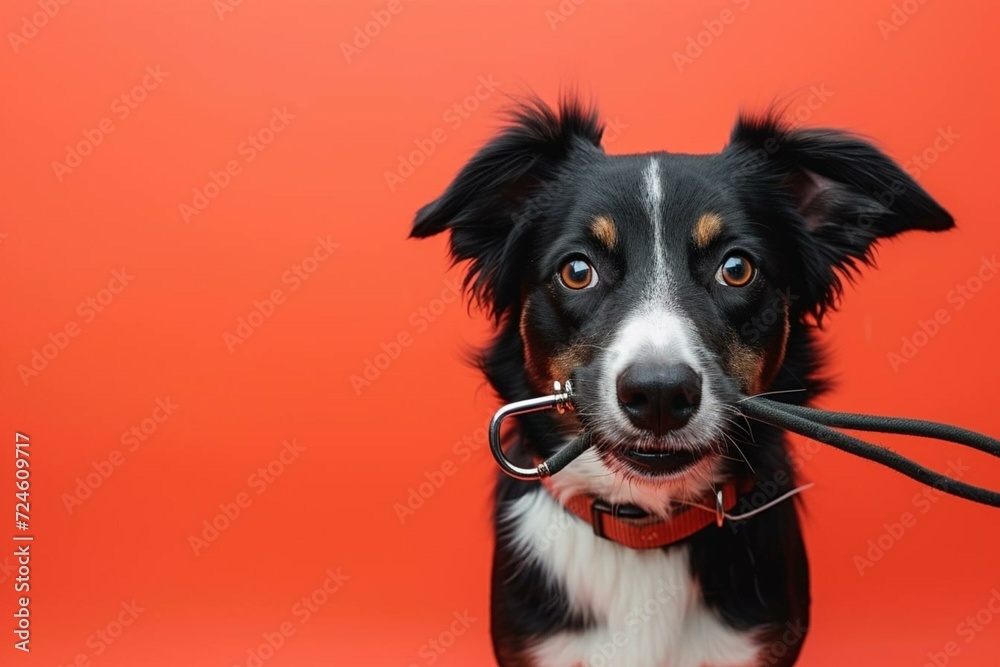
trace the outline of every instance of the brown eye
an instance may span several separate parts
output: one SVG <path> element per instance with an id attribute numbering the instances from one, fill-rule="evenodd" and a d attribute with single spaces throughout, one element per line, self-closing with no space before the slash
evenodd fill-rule
<path id="1" fill-rule="evenodd" d="M 742 287 L 747 285 L 752 281 L 755 276 L 756 272 L 753 266 L 748 259 L 740 255 L 730 255 L 723 262 L 716 275 L 716 280 L 722 284 L 733 287 Z"/>
<path id="2" fill-rule="evenodd" d="M 573 259 L 565 263 L 560 272 L 560 278 L 563 284 L 567 287 L 574 290 L 580 290 L 590 288 L 597 284 L 598 278 L 596 271 L 588 262 L 582 259 Z"/>

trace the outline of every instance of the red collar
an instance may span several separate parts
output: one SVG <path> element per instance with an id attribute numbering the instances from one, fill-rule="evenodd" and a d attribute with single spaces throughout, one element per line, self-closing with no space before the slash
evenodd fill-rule
<path id="1" fill-rule="evenodd" d="M 592 526 L 595 534 L 634 549 L 647 549 L 663 547 L 685 539 L 714 523 L 721 527 L 725 515 L 735 507 L 737 500 L 737 485 L 729 481 L 721 487 L 722 496 L 721 507 L 716 492 L 709 492 L 697 504 L 705 507 L 687 506 L 675 513 L 668 519 L 653 516 L 634 506 L 612 506 L 603 500 L 587 494 L 574 495 L 562 504 L 569 511 Z M 543 478 L 542 483 L 555 499 L 550 478 Z"/>

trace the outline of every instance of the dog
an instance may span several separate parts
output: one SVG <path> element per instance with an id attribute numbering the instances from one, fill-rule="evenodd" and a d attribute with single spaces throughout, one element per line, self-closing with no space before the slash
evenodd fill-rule
<path id="1" fill-rule="evenodd" d="M 466 287 L 495 320 L 495 336 L 478 361 L 488 381 L 506 403 L 553 393 L 553 382 L 572 380 L 574 411 L 526 414 L 506 439 L 510 457 L 528 467 L 555 453 L 582 432 L 592 435 L 593 447 L 545 483 L 500 477 L 495 496 L 491 629 L 495 655 L 501 667 L 726 667 L 787 666 L 796 663 L 809 628 L 809 573 L 796 499 L 774 502 L 798 486 L 782 432 L 741 416 L 740 398 L 763 393 L 789 403 L 805 404 L 826 388 L 816 331 L 841 297 L 842 283 L 872 261 L 876 242 L 908 230 L 942 231 L 953 227 L 953 218 L 897 164 L 866 140 L 834 129 L 791 129 L 776 111 L 739 115 L 725 147 L 718 154 L 606 154 L 601 147 L 603 126 L 595 108 L 569 96 L 554 109 L 534 97 L 516 103 L 504 128 L 465 165 L 440 197 L 418 210 L 410 236 L 427 237 L 449 230 L 451 257 L 468 265 Z M 749 509 L 760 511 L 736 520 L 717 521 Z"/>

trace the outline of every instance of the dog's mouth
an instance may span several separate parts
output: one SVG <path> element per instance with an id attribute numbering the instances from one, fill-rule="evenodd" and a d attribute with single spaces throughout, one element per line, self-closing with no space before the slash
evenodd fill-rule
<path id="1" fill-rule="evenodd" d="M 609 411 L 606 399 L 599 391 L 587 392 L 577 390 L 574 395 L 575 410 L 571 414 L 573 435 L 590 434 L 593 450 L 608 468 L 637 480 L 642 479 L 655 484 L 681 480 L 689 475 L 710 476 L 716 466 L 715 459 L 722 455 L 724 434 L 711 425 L 695 424 L 660 435 L 623 425 L 620 412 Z M 586 379 L 575 376 L 572 381 L 575 386 L 598 386 L 597 379 L 588 385 Z"/>
<path id="2" fill-rule="evenodd" d="M 614 452 L 613 456 L 635 472 L 645 476 L 663 477 L 683 474 L 700 462 L 706 459 L 712 452 L 708 449 L 693 449 L 669 447 L 653 449 L 627 449 Z"/>

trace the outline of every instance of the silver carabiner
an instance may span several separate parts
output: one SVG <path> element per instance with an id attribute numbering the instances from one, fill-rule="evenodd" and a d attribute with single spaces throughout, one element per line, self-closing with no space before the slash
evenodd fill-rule
<path id="1" fill-rule="evenodd" d="M 590 446 L 590 436 L 583 434 L 545 461 L 533 468 L 525 468 L 518 466 L 509 460 L 503 451 L 501 441 L 501 427 L 503 420 L 508 417 L 556 408 L 560 413 L 568 408 L 573 410 L 572 397 L 572 383 L 567 379 L 564 389 L 558 381 L 554 383 L 555 394 L 511 403 L 500 408 L 492 418 L 489 429 L 490 448 L 494 458 L 504 473 L 518 480 L 535 480 L 551 476 L 561 470 Z"/>

